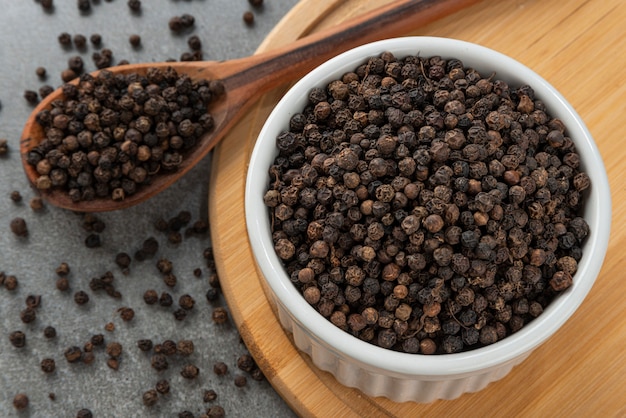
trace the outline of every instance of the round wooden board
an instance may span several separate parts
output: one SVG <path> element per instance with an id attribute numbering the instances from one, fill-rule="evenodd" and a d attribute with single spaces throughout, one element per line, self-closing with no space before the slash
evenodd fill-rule
<path id="1" fill-rule="evenodd" d="M 620 256 L 609 256 L 624 238 L 624 233 L 614 234 L 607 263 L 590 296 L 564 328 L 506 377 L 477 393 L 464 395 L 454 401 L 439 401 L 429 404 L 395 403 L 383 398 L 372 398 L 338 383 L 330 374 L 317 369 L 307 356 L 297 351 L 289 334 L 283 331 L 264 292 L 264 282 L 257 271 L 246 233 L 243 202 L 247 164 L 257 135 L 272 108 L 286 90 L 286 86 L 266 94 L 214 151 L 209 193 L 209 212 L 215 256 L 222 287 L 234 320 L 245 342 L 269 381 L 296 413 L 302 416 L 366 417 L 373 416 L 626 416 L 623 388 L 626 363 L 623 353 L 626 310 L 620 296 L 626 289 L 626 282 L 614 283 L 607 279 L 611 272 L 620 277 Z M 626 64 L 626 56 L 609 53 L 620 49 L 618 42 L 626 36 L 623 20 L 626 16 L 626 6 L 617 0 L 591 4 L 585 0 L 566 0 L 562 2 L 504 0 L 497 2 L 483 2 L 422 28 L 416 28 L 415 34 L 451 37 L 476 42 L 508 54 L 530 66 L 558 87 L 585 118 L 601 147 L 610 146 L 609 174 L 617 172 L 626 153 L 610 122 L 619 123 L 617 117 L 606 119 L 603 115 L 616 114 L 615 106 L 622 101 L 619 90 L 608 92 L 602 80 L 621 79 L 620 71 Z M 259 51 L 271 49 L 381 5 L 390 0 L 302 0 L 281 22 L 260 46 Z M 613 63 L 602 66 L 603 77 L 597 77 L 598 61 Z M 564 70 L 573 65 L 584 74 Z M 601 103 L 588 98 L 605 95 Z M 598 59 L 600 53 L 612 58 Z M 614 306 L 610 312 L 602 306 Z"/>

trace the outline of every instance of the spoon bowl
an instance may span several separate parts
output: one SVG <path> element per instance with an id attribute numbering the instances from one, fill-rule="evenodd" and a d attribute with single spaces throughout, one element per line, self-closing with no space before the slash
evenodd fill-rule
<path id="1" fill-rule="evenodd" d="M 73 201 L 65 189 L 55 188 L 41 191 L 42 196 L 53 205 L 80 212 L 99 212 L 123 209 L 144 201 L 164 190 L 196 165 L 225 135 L 245 113 L 248 108 L 264 93 L 282 84 L 298 79 L 317 66 L 336 55 L 361 44 L 406 34 L 426 24 L 478 2 L 480 0 L 398 0 L 323 32 L 308 36 L 275 51 L 227 61 L 177 62 L 132 64 L 108 68 L 113 74 L 132 74 L 145 75 L 149 68 L 158 67 L 163 68 L 172 67 L 180 74 L 187 74 L 191 79 L 223 80 L 226 94 L 210 104 L 209 110 L 214 120 L 214 128 L 201 137 L 196 145 L 185 153 L 182 162 L 176 170 L 161 172 L 152 176 L 148 184 L 141 185 L 134 194 L 127 195 L 123 200 L 114 200 L 109 197 L 77 201 Z M 26 122 L 20 141 L 20 151 L 25 172 L 30 182 L 34 185 L 39 175 L 36 170 L 28 161 L 28 153 L 43 140 L 45 135 L 43 129 L 36 120 L 37 113 L 50 107 L 53 101 L 64 98 L 60 87 L 39 103 Z"/>

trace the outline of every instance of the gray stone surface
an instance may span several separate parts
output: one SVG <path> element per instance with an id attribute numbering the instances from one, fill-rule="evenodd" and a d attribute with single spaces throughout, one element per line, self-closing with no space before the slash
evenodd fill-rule
<path id="1" fill-rule="evenodd" d="M 53 13 L 44 12 L 38 1 L 22 0 L 0 2 L 0 137 L 9 139 L 10 155 L 0 158 L 0 270 L 19 279 L 19 287 L 11 292 L 0 286 L 0 416 L 73 417 L 82 408 L 90 409 L 95 417 L 174 416 L 186 409 L 198 416 L 210 405 L 202 402 L 204 389 L 214 389 L 219 395 L 214 403 L 223 406 L 228 417 L 292 416 L 293 412 L 266 381 L 258 382 L 249 378 L 247 387 L 237 388 L 233 382 L 234 376 L 245 373 L 236 368 L 237 356 L 247 352 L 233 323 L 217 325 L 210 319 L 213 307 L 226 305 L 223 298 L 210 304 L 205 298 L 209 272 L 202 251 L 211 245 L 209 236 L 188 238 L 174 246 L 152 225 L 156 219 L 174 217 L 180 210 L 190 210 L 193 220 L 207 219 L 207 189 L 210 162 L 208 158 L 171 188 L 150 201 L 126 210 L 98 215 L 106 224 L 100 248 L 89 249 L 83 244 L 88 232 L 83 229 L 81 215 L 47 205 L 40 214 L 30 210 L 29 201 L 35 194 L 29 187 L 22 170 L 19 153 L 19 139 L 24 122 L 32 109 L 22 97 L 25 89 L 37 90 L 43 84 L 60 85 L 60 73 L 67 65 L 67 58 L 79 54 L 84 58 L 88 71 L 95 69 L 90 56 L 95 50 L 90 44 L 83 53 L 74 49 L 64 50 L 56 39 L 60 32 L 89 35 L 100 32 L 105 47 L 113 50 L 115 61 L 148 62 L 177 58 L 188 49 L 186 39 L 192 32 L 202 39 L 205 59 L 227 59 L 251 54 L 271 29 L 297 1 L 293 0 L 268 0 L 263 8 L 255 10 L 256 24 L 246 28 L 241 15 L 252 8 L 246 0 L 144 0 L 141 15 L 132 15 L 125 0 L 92 0 L 91 12 L 84 14 L 79 13 L 75 0 L 56 0 Z M 197 351 L 187 359 L 173 356 L 168 370 L 158 373 L 150 367 L 150 356 L 138 350 L 136 340 L 147 337 L 154 341 L 192 339 Z M 63 355 L 65 348 L 75 345 L 81 347 L 96 333 L 103 333 L 107 342 L 118 341 L 124 346 L 119 371 L 107 368 L 104 348 L 96 349 L 94 364 L 68 364 Z M 196 306 L 185 321 L 174 321 L 172 308 L 145 305 L 142 298 L 144 291 L 150 288 L 171 293 L 176 303 L 180 294 L 189 293 L 196 299 Z M 125 276 L 113 261 L 120 250 L 133 254 L 150 235 L 158 239 L 161 247 L 154 258 L 141 262 L 133 260 L 129 274 Z M 89 289 L 89 279 L 103 275 L 106 271 L 114 272 L 116 288 L 124 295 L 118 300 Z M 162 378 L 170 379 L 171 393 L 160 398 L 156 406 L 149 408 L 143 406 L 140 396 Z M 169 17 L 191 12 L 196 18 L 195 30 L 176 37 L 168 30 Z M 165 286 L 155 264 L 161 256 L 173 260 L 178 283 L 172 290 Z M 42 296 L 36 319 L 32 324 L 22 324 L 20 317 L 27 295 Z M 55 288 L 55 269 L 63 260 L 70 265 L 70 292 L 62 293 Z M 10 232 L 9 223 L 16 216 L 25 218 L 30 232 L 28 238 L 18 238 Z M 200 377 L 192 382 L 183 380 L 179 371 L 186 362 L 192 362 L 200 368 Z M 16 412 L 11 404 L 14 395 L 21 392 L 28 395 L 31 404 L 26 411 Z M 27 336 L 26 347 L 19 349 L 10 345 L 8 334 L 21 329 Z M 54 373 L 46 375 L 40 370 L 40 361 L 47 357 L 55 358 L 57 367 Z M 116 309 L 124 306 L 132 307 L 137 314 L 131 322 L 122 322 Z M 227 375 L 219 378 L 211 371 L 216 361 L 224 361 L 230 367 Z M 72 295 L 79 290 L 85 290 L 91 299 L 86 306 L 75 305 Z M 133 32 L 142 36 L 142 48 L 132 49 L 127 41 Z M 41 332 L 46 325 L 55 326 L 58 336 L 47 341 Z M 37 66 L 47 67 L 49 77 L 42 82 L 35 74 Z M 15 203 L 8 197 L 15 189 L 23 195 L 23 202 Z M 116 331 L 108 332 L 103 328 L 108 321 L 115 323 Z M 202 267 L 202 277 L 196 278 L 191 272 Z M 49 393 L 56 394 L 56 400 L 49 399 Z"/>

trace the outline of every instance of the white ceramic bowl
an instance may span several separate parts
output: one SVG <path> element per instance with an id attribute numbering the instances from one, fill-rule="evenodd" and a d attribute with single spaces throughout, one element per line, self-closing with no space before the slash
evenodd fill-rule
<path id="1" fill-rule="evenodd" d="M 353 49 L 330 60 L 309 73 L 288 91 L 269 116 L 258 138 L 250 162 L 245 193 L 245 208 L 248 233 L 254 255 L 271 293 L 271 300 L 276 306 L 282 326 L 291 333 L 298 348 L 309 355 L 316 366 L 331 373 L 344 385 L 357 388 L 371 396 L 384 396 L 395 401 L 431 402 L 437 399 L 453 399 L 466 392 L 474 392 L 503 377 L 562 326 L 581 304 L 591 288 L 600 270 L 608 244 L 611 214 L 610 190 L 604 165 L 595 143 L 580 117 L 559 92 L 533 71 L 509 57 L 482 46 L 452 39 L 425 37 L 406 37 L 372 43 Z M 363 63 L 367 58 L 389 50 L 398 58 L 409 55 L 432 56 L 461 59 L 466 67 L 473 67 L 483 75 L 493 73 L 513 86 L 528 84 L 546 105 L 551 115 L 562 119 L 583 160 L 581 166 L 590 176 L 592 184 L 584 209 L 584 216 L 591 229 L 573 285 L 551 303 L 542 314 L 519 331 L 491 345 L 462 353 L 434 355 L 407 354 L 381 348 L 358 339 L 337 328 L 309 305 L 290 281 L 273 247 L 268 212 L 262 200 L 269 182 L 268 169 L 276 155 L 275 140 L 280 131 L 288 129 L 290 117 L 304 108 L 310 88 L 323 86 Z"/>

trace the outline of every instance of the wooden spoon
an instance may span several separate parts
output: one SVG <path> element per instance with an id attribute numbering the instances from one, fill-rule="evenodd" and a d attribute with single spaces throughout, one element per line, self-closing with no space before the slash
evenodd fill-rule
<path id="1" fill-rule="evenodd" d="M 291 44 L 273 51 L 248 57 L 226 61 L 180 62 L 133 64 L 109 68 L 111 72 L 127 74 L 132 73 L 145 74 L 148 68 L 172 66 L 179 73 L 187 74 L 193 79 L 221 79 L 224 83 L 226 94 L 219 100 L 211 104 L 209 110 L 215 121 L 215 127 L 201 139 L 196 147 L 188 151 L 178 169 L 171 172 L 163 172 L 154 176 L 150 184 L 140 186 L 137 192 L 118 201 L 108 198 L 97 198 L 93 200 L 74 202 L 64 189 L 54 188 L 42 192 L 43 197 L 53 205 L 81 212 L 97 212 L 121 209 L 137 204 L 164 190 L 199 162 L 237 122 L 248 108 L 265 92 L 284 83 L 295 80 L 335 55 L 362 44 L 405 34 L 435 20 L 478 2 L 480 0 L 398 0 L 331 29 L 305 37 Z M 25 171 L 30 182 L 34 185 L 39 173 L 27 161 L 27 155 L 44 137 L 43 129 L 35 120 L 37 112 L 50 107 L 52 101 L 62 98 L 61 89 L 57 89 L 38 104 L 27 121 L 21 137 L 20 150 Z"/>

